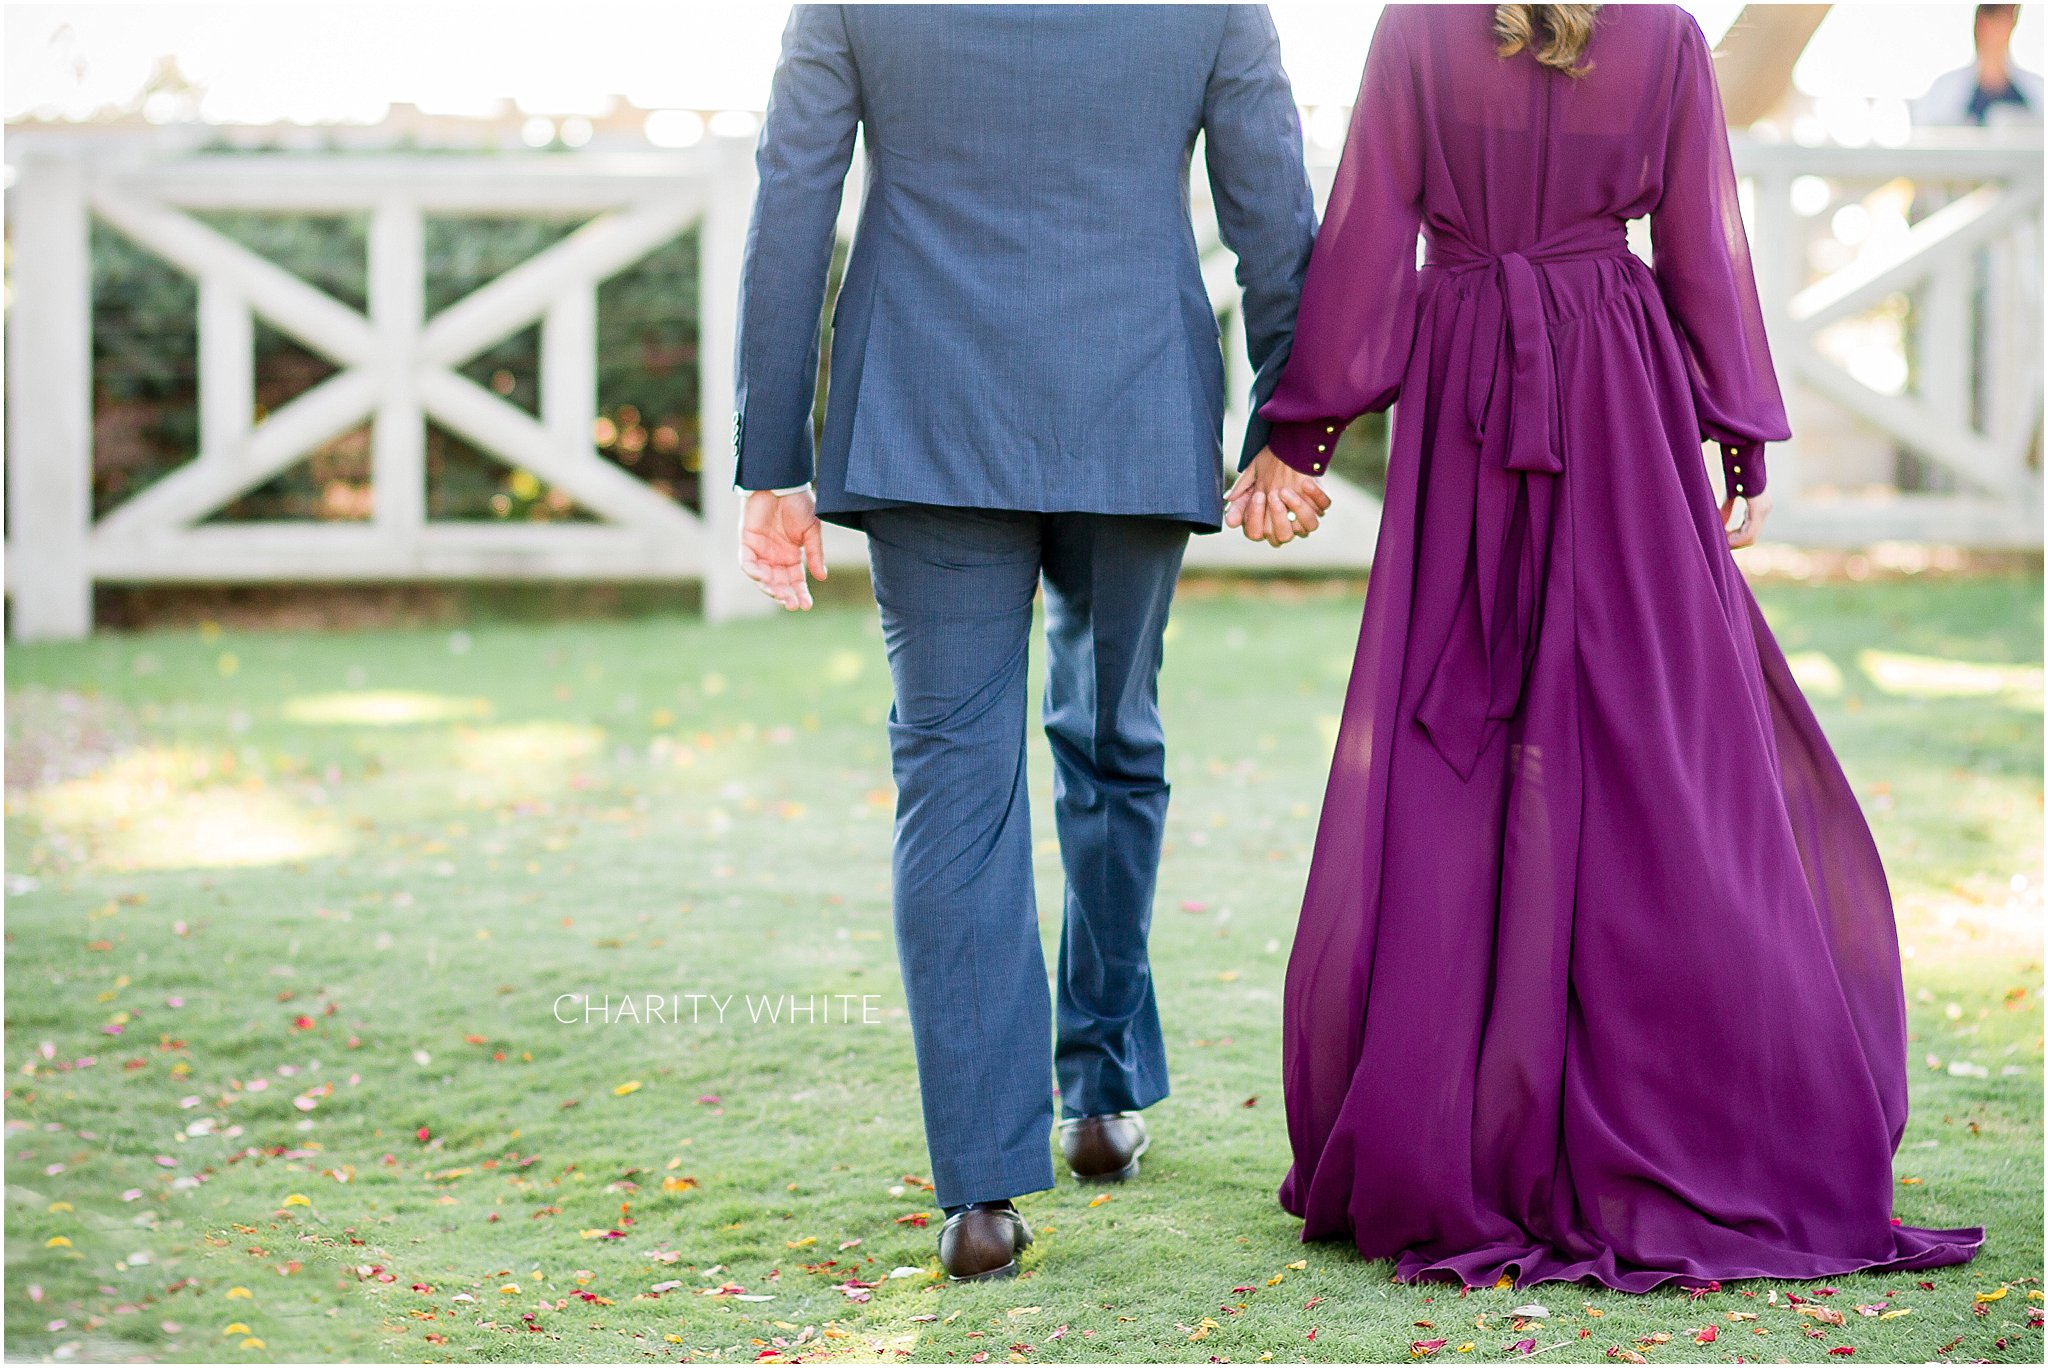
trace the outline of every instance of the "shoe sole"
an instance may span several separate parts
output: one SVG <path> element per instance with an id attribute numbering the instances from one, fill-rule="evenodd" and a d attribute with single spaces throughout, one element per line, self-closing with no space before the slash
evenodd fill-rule
<path id="1" fill-rule="evenodd" d="M 948 1282 L 963 1283 L 1007 1279 L 1017 1277 L 1019 1270 L 1019 1264 L 1014 1260 L 998 1268 L 971 1275 L 948 1275 Z"/>

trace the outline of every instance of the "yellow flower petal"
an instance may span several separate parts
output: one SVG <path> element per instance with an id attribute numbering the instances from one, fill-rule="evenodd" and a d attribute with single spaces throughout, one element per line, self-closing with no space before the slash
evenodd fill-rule
<path id="1" fill-rule="evenodd" d="M 225 1294 L 226 1299 L 253 1299 L 253 1293 L 245 1286 L 235 1286 L 228 1289 Z"/>
<path id="2" fill-rule="evenodd" d="M 225 1326 L 222 1332 L 224 1336 L 237 1334 L 246 1336 L 253 1333 L 250 1326 L 238 1321 Z"/>
<path id="3" fill-rule="evenodd" d="M 239 1347 L 245 1350 L 260 1350 L 267 1347 L 263 1340 L 252 1336 L 242 1341 Z"/>
<path id="4" fill-rule="evenodd" d="M 286 1207 L 299 1206 L 311 1206 L 311 1200 L 303 1194 L 294 1193 L 287 1196 L 282 1203 Z"/>
<path id="5" fill-rule="evenodd" d="M 2009 1289 L 2004 1285 L 1995 1290 L 1987 1292 L 1980 1292 L 1975 1294 L 1974 1301 L 1978 1303 L 1987 1303 L 2001 1300 L 2007 1296 Z"/>
<path id="6" fill-rule="evenodd" d="M 613 1089 L 613 1096 L 625 1096 L 637 1091 L 642 1087 L 642 1083 L 636 1080 L 621 1084 Z"/>
<path id="7" fill-rule="evenodd" d="M 49 1238 L 45 1243 L 45 1248 L 70 1248 L 72 1244 L 68 1237 L 57 1235 Z"/>

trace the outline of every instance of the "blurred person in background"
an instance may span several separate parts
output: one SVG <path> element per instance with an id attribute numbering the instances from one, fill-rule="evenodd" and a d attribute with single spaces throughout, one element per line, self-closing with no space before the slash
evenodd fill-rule
<path id="1" fill-rule="evenodd" d="M 1983 4 L 1975 7 L 1974 28 L 1975 62 L 1939 76 L 1912 106 L 1913 122 L 1919 127 L 2039 127 L 2043 125 L 2041 76 L 2016 66 L 2010 53 L 2013 34 L 2019 20 L 2019 4 Z"/>

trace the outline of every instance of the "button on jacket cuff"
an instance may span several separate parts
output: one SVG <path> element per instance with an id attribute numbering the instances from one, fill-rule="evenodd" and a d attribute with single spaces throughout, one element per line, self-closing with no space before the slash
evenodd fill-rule
<path id="1" fill-rule="evenodd" d="M 1302 473 L 1320 476 L 1327 474 L 1332 456 L 1348 420 L 1324 419 L 1301 422 L 1277 421 L 1272 424 L 1268 446 L 1282 462 Z"/>
<path id="2" fill-rule="evenodd" d="M 1722 455 L 1725 489 L 1729 497 L 1747 497 L 1762 493 L 1766 485 L 1766 471 L 1764 457 L 1764 445 L 1761 441 L 1733 444 L 1719 443 Z"/>

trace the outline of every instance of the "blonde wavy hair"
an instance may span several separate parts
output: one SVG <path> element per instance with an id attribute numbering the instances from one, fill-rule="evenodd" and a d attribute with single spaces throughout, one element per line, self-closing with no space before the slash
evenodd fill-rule
<path id="1" fill-rule="evenodd" d="M 1540 65 L 1559 70 L 1575 78 L 1585 76 L 1593 67 L 1581 61 L 1589 42 L 1600 4 L 1502 4 L 1494 6 L 1493 30 L 1499 56 L 1507 58 L 1527 49 Z"/>

